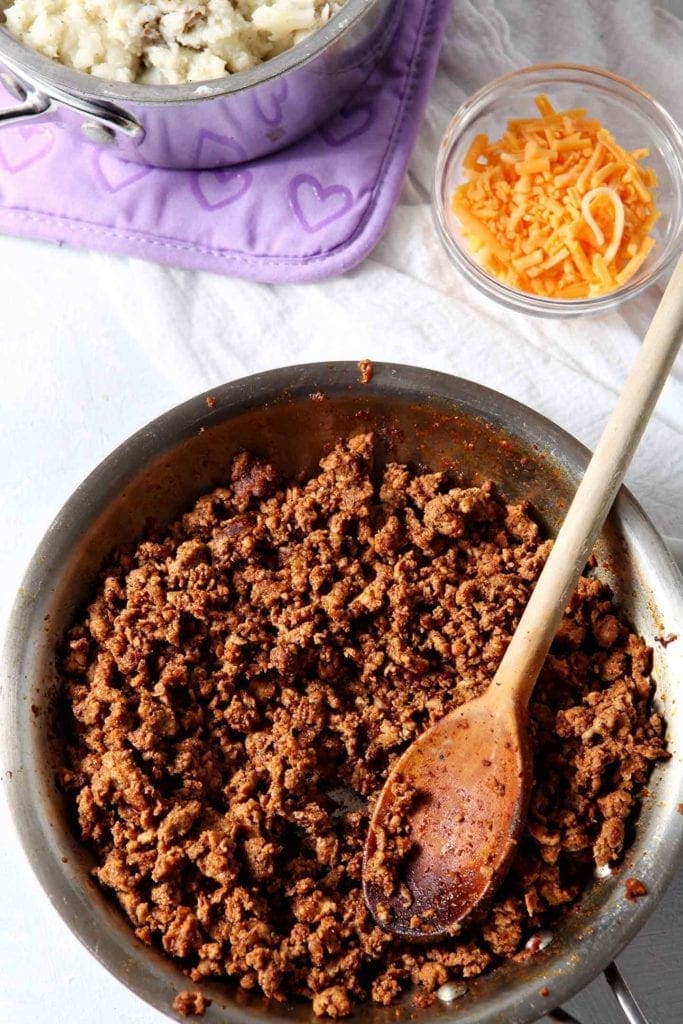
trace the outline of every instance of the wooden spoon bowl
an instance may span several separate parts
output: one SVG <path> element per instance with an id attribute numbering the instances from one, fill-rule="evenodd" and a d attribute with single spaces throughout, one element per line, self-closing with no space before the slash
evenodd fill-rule
<path id="1" fill-rule="evenodd" d="M 374 810 L 364 857 L 365 890 L 367 902 L 394 933 L 416 940 L 435 940 L 460 931 L 460 924 L 475 905 L 483 909 L 511 864 L 525 820 L 531 779 L 529 755 L 521 746 L 527 738 L 526 723 L 516 721 L 517 706 L 501 701 L 496 687 L 490 686 L 482 696 L 460 706 L 420 736 L 396 764 Z M 402 884 L 387 892 L 384 850 L 395 808 L 400 798 L 399 789 L 416 793 L 409 811 L 412 848 L 399 868 Z"/>

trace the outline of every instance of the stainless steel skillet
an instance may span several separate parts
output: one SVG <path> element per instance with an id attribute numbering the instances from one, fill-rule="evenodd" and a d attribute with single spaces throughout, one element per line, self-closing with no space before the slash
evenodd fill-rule
<path id="1" fill-rule="evenodd" d="M 5 767 L 12 773 L 6 787 L 16 824 L 38 879 L 70 928 L 110 971 L 145 1000 L 170 1015 L 173 995 L 187 983 L 172 962 L 137 943 L 124 920 L 88 878 L 89 857 L 70 831 L 63 801 L 52 780 L 61 742 L 52 713 L 55 693 L 54 654 L 60 636 L 91 588 L 99 563 L 115 542 L 138 536 L 148 515 L 170 520 L 197 495 L 222 480 L 232 451 L 245 445 L 274 458 L 286 472 L 313 467 L 326 443 L 345 433 L 373 427 L 378 433 L 383 457 L 454 468 L 473 482 L 492 476 L 512 499 L 524 496 L 534 503 L 547 529 L 553 533 L 587 460 L 587 452 L 567 434 L 531 410 L 496 393 L 451 376 L 406 366 L 378 364 L 370 385 L 360 385 L 355 363 L 307 365 L 264 373 L 215 388 L 213 409 L 202 395 L 165 414 L 128 440 L 92 473 L 62 509 L 33 558 L 15 607 L 4 652 L 2 673 Z M 670 879 L 683 849 L 683 725 L 678 694 L 683 666 L 683 643 L 661 644 L 655 638 L 678 631 L 683 623 L 681 577 L 654 528 L 632 497 L 623 489 L 598 546 L 599 563 L 627 616 L 653 646 L 660 705 L 667 718 L 672 759 L 656 769 L 621 873 L 594 881 L 576 909 L 556 928 L 552 943 L 527 964 L 510 964 L 471 983 L 466 995 L 448 1008 L 438 1003 L 419 1016 L 464 1024 L 527 1024 L 572 996 L 610 962 L 642 925 Z M 240 1024 L 312 1020 L 307 1006 L 274 1006 L 227 986 L 205 987 L 214 1002 L 204 1019 L 210 1024 L 227 1019 Z M 395 1021 L 395 1010 L 373 1007 L 357 1011 L 355 1020 L 386 1024 Z M 647 886 L 648 896 L 634 904 L 625 899 L 624 879 L 636 876 Z M 399 1011 L 405 1018 L 417 1012 L 408 1003 Z"/>

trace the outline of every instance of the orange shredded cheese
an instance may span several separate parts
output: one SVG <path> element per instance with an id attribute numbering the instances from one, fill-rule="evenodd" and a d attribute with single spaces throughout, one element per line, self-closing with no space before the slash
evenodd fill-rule
<path id="1" fill-rule="evenodd" d="M 650 233 L 659 215 L 653 193 L 657 183 L 655 172 L 641 163 L 649 154 L 646 148 L 624 151 L 600 121 L 588 119 L 583 108 L 556 112 L 546 95 L 535 98 L 540 117 L 510 120 L 501 138 L 491 143 L 485 134 L 476 135 L 464 160 L 465 181 L 454 191 L 451 208 L 461 223 L 464 238 L 475 259 L 487 271 L 512 288 L 550 298 L 586 298 L 607 293 L 625 284 L 638 270 L 656 243 Z"/>

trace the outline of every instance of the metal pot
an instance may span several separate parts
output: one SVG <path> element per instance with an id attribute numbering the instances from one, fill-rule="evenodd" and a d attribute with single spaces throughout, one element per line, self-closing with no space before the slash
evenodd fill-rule
<path id="1" fill-rule="evenodd" d="M 393 364 L 377 364 L 371 384 L 360 385 L 355 363 L 306 365 L 271 371 L 221 386 L 211 392 L 215 405 L 201 395 L 166 413 L 126 441 L 84 481 L 57 516 L 31 562 L 13 612 L 4 655 L 3 679 L 7 793 L 24 849 L 49 898 L 73 932 L 112 974 L 152 1005 L 170 1016 L 173 996 L 188 983 L 171 960 L 137 942 L 128 924 L 89 878 L 90 855 L 71 832 L 64 800 L 54 785 L 54 769 L 60 758 L 59 730 L 54 728 L 56 645 L 93 588 L 101 560 L 116 543 L 140 536 L 146 517 L 168 522 L 196 497 L 224 480 L 231 453 L 244 445 L 273 459 L 286 472 L 314 468 L 326 444 L 345 434 L 373 428 L 379 437 L 379 457 L 459 469 L 474 483 L 493 477 L 511 499 L 529 498 L 549 533 L 555 532 L 590 454 L 577 441 L 535 412 L 491 390 L 445 374 Z M 676 808 L 683 802 L 683 719 L 676 703 L 683 667 L 682 645 L 657 643 L 654 638 L 681 627 L 683 612 L 680 575 L 657 532 L 629 493 L 623 489 L 596 549 L 600 565 L 625 615 L 653 647 L 659 704 L 667 714 L 672 760 L 656 767 L 622 871 L 592 883 L 577 906 L 557 925 L 552 943 L 525 965 L 510 963 L 470 983 L 467 994 L 449 1009 L 438 1003 L 421 1013 L 423 1019 L 451 1020 L 460 1024 L 527 1024 L 574 994 L 600 972 L 635 934 L 664 890 L 683 851 L 683 817 Z M 229 1019 L 238 1024 L 313 1020 L 309 1006 L 279 1006 L 225 983 L 204 986 L 213 1003 L 204 1019 L 209 1024 Z M 381 1024 L 396 1024 L 395 1008 L 357 1009 L 355 1019 Z M 624 879 L 632 875 L 643 881 L 649 894 L 635 903 L 625 900 Z"/>
<path id="2" fill-rule="evenodd" d="M 27 120 L 50 121 L 81 135 L 94 145 L 113 148 L 121 158 L 154 166 L 177 168 L 204 168 L 233 165 L 279 150 L 307 134 L 342 107 L 367 78 L 387 48 L 398 23 L 404 0 L 349 0 L 342 10 L 304 42 L 252 69 L 219 79 L 196 84 L 162 86 L 111 82 L 68 68 L 30 49 L 0 25 L 0 80 L 19 101 L 18 105 L 0 110 L 0 126 Z M 0 0 L 0 9 L 7 6 L 6 0 Z"/>

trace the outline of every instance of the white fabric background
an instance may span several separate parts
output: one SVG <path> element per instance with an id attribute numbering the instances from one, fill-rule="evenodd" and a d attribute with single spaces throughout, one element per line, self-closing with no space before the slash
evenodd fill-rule
<path id="1" fill-rule="evenodd" d="M 484 299 L 456 275 L 439 248 L 432 227 L 428 199 L 436 145 L 450 117 L 464 97 L 499 73 L 542 60 L 569 60 L 605 66 L 641 83 L 683 122 L 683 0 L 655 3 L 639 0 L 534 0 L 455 0 L 432 97 L 399 205 L 383 242 L 361 267 L 344 277 L 316 285 L 271 287 L 0 237 L 0 496 L 3 528 L 0 532 L 0 621 L 7 614 L 28 559 L 49 522 L 75 486 L 104 455 L 152 417 L 197 392 L 254 371 L 302 361 L 362 357 L 420 364 L 466 376 L 533 406 L 591 446 L 595 443 L 662 291 L 657 287 L 612 314 L 569 322 L 529 319 Z M 113 981 L 69 935 L 34 882 L 13 837 L 0 804 L 0 1024 L 112 1024 L 151 1024 L 163 1020 Z M 662 533 L 683 538 L 683 361 L 680 357 L 626 480 Z M 613 1010 L 603 1010 L 598 1024 L 607 1024 Z"/>

